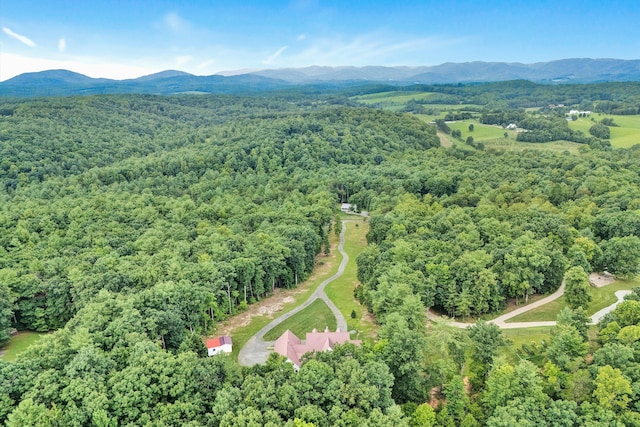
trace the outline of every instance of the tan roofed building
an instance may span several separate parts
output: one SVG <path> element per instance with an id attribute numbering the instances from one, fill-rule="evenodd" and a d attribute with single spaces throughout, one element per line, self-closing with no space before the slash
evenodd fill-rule
<path id="1" fill-rule="evenodd" d="M 341 332 L 339 328 L 334 332 L 330 332 L 327 327 L 324 332 L 319 332 L 315 329 L 310 333 L 306 333 L 306 340 L 303 342 L 294 334 L 289 329 L 275 341 L 275 351 L 279 354 L 287 358 L 294 366 L 296 370 L 300 368 L 300 360 L 305 353 L 316 351 L 331 351 L 336 344 L 343 344 L 347 342 L 358 345 L 362 342 L 358 340 L 350 340 L 349 332 Z"/>

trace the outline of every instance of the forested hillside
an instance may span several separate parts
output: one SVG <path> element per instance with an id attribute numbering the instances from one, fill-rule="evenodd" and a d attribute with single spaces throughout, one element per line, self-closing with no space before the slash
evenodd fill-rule
<path id="1" fill-rule="evenodd" d="M 439 152 L 416 163 L 413 174 L 406 177 L 408 193 L 387 206 L 387 212 L 373 217 L 368 240 L 371 245 L 358 261 L 362 300 L 379 316 L 395 309 L 394 305 L 402 302 L 403 298 L 389 296 L 389 290 L 416 293 L 426 307 L 438 306 L 450 315 L 463 316 L 482 314 L 499 309 L 507 298 L 526 298 L 532 293 L 550 293 L 559 286 L 568 265 L 581 265 L 587 272 L 608 270 L 622 277 L 632 277 L 638 273 L 640 222 L 640 179 L 634 169 L 640 165 L 640 152 L 634 150 L 583 154 L 579 157 L 531 151 L 519 153 L 495 152 L 477 152 L 470 156 Z"/>
<path id="2" fill-rule="evenodd" d="M 410 115 L 350 106 L 344 97 L 283 93 L 260 97 L 202 96 L 95 96 L 25 101 L 1 100 L 0 118 L 0 341 L 8 340 L 10 328 L 51 331 L 14 363 L 0 361 L 0 420 L 10 425 L 181 426 L 306 425 L 377 426 L 638 425 L 640 406 L 640 309 L 633 300 L 623 304 L 599 326 L 600 341 L 588 349 L 586 319 L 582 309 L 564 311 L 548 349 L 534 348 L 517 367 L 496 355 L 503 341 L 496 326 L 480 322 L 470 330 L 454 330 L 443 324 L 427 327 L 424 308 L 434 307 L 448 314 L 464 317 L 503 310 L 507 300 L 556 290 L 569 268 L 577 278 L 604 268 L 622 277 L 634 277 L 640 268 L 640 149 L 604 150 L 584 145 L 577 154 L 529 149 L 514 152 L 497 149 L 440 148 L 435 128 Z M 273 357 L 266 365 L 242 370 L 229 357 L 204 358 L 201 334 L 279 288 L 293 288 L 310 274 L 316 255 L 326 248 L 336 203 L 348 201 L 371 213 L 368 249 L 357 259 L 360 285 L 356 293 L 381 325 L 378 341 L 312 356 L 297 374 L 283 358 Z M 426 403 L 433 398 L 441 402 L 436 411 Z"/>
<path id="3" fill-rule="evenodd" d="M 260 298 L 276 287 L 291 287 L 308 274 L 325 239 L 337 190 L 344 185 L 331 171 L 341 164 L 374 164 L 388 155 L 435 146 L 432 129 L 416 120 L 376 111 L 329 107 L 321 109 L 294 109 L 281 101 L 272 109 L 267 102 L 251 99 L 106 97 L 4 105 L 12 114 L 2 119 L 3 184 L 1 265 L 3 277 L 16 298 L 13 322 L 17 328 L 44 331 L 59 328 L 101 291 L 139 295 L 141 311 L 157 310 L 161 307 L 147 307 L 145 301 L 166 299 L 174 316 L 150 322 L 171 348 L 179 346 L 184 329 L 202 331 L 209 316 L 211 320 L 236 312 L 237 306 Z M 162 316 L 169 316 L 164 306 Z"/>

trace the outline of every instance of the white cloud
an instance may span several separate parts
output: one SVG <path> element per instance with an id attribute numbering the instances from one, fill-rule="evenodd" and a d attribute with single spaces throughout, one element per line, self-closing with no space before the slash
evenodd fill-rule
<path id="1" fill-rule="evenodd" d="M 302 41 L 306 39 L 307 38 L 306 34 L 303 33 L 303 34 L 298 35 L 297 38 L 298 41 Z"/>
<path id="2" fill-rule="evenodd" d="M 401 39 L 397 36 L 380 33 L 370 33 L 361 35 L 347 40 L 340 38 L 329 38 L 317 39 L 305 49 L 294 55 L 289 55 L 288 58 L 294 66 L 319 65 L 337 66 L 342 65 L 362 66 L 367 65 L 423 65 L 426 57 L 436 51 L 465 42 L 467 38 L 453 38 L 449 39 L 437 37 L 427 37 L 407 39 Z"/>
<path id="3" fill-rule="evenodd" d="M 64 52 L 66 48 L 66 42 L 65 38 L 60 38 L 58 44 L 58 49 L 60 52 Z"/>
<path id="4" fill-rule="evenodd" d="M 181 17 L 176 13 L 167 13 L 164 18 L 164 23 L 167 28 L 174 32 L 182 32 L 187 30 L 191 27 L 190 23 Z"/>
<path id="5" fill-rule="evenodd" d="M 3 32 L 9 36 L 17 40 L 30 47 L 35 47 L 37 44 L 27 37 L 23 35 L 18 34 L 14 32 L 10 29 L 6 27 L 3 27 Z"/>
<path id="6" fill-rule="evenodd" d="M 289 46 L 284 46 L 280 48 L 274 53 L 264 60 L 262 61 L 264 65 L 265 64 L 269 65 L 273 63 L 288 47 Z"/>

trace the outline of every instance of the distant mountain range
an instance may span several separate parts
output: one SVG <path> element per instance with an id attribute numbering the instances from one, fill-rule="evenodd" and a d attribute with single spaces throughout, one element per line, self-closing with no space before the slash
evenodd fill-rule
<path id="1" fill-rule="evenodd" d="M 584 83 L 620 81 L 640 81 L 640 60 L 594 59 L 566 59 L 532 64 L 492 62 L 447 63 L 435 66 L 409 67 L 404 66 L 394 67 L 373 66 L 359 67 L 334 67 L 314 66 L 302 68 L 274 69 L 261 70 L 232 75 L 195 76 L 184 72 L 171 70 L 135 79 L 124 80 L 98 79 L 65 70 L 55 70 L 22 74 L 0 83 L 0 96 L 63 96 L 85 94 L 126 93 L 170 94 L 181 93 L 247 93 L 313 84 L 330 85 L 349 85 L 367 82 L 398 85 L 490 82 L 522 79 L 540 83 Z"/>

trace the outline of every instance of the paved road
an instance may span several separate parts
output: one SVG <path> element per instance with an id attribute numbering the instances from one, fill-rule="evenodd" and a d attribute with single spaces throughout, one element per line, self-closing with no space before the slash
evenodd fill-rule
<path id="1" fill-rule="evenodd" d="M 516 322 L 506 323 L 506 321 L 521 314 L 539 307 L 559 298 L 564 294 L 565 288 L 564 280 L 556 292 L 544 298 L 486 322 L 495 324 L 502 329 L 513 329 L 535 327 L 552 327 L 556 325 L 555 321 Z M 591 316 L 591 324 L 597 324 L 602 317 L 614 309 L 619 304 L 623 301 L 624 296 L 633 292 L 628 290 L 615 291 L 615 294 L 618 299 L 615 303 L 599 311 Z M 472 323 L 466 323 L 453 321 L 448 323 L 452 327 L 465 328 L 475 325 Z M 429 319 L 434 320 L 440 317 L 429 308 L 427 315 Z"/>
<path id="2" fill-rule="evenodd" d="M 348 254 L 344 251 L 344 247 L 346 228 L 346 222 L 350 222 L 350 220 L 343 220 L 338 250 L 343 256 L 337 272 L 332 276 L 322 282 L 310 297 L 303 304 L 273 320 L 254 335 L 249 340 L 239 352 L 238 360 L 240 365 L 245 366 L 251 366 L 258 364 L 265 363 L 271 351 L 268 347 L 273 347 L 274 342 L 264 341 L 264 335 L 276 326 L 285 320 L 293 316 L 307 307 L 317 299 L 323 300 L 331 310 L 336 318 L 337 322 L 337 327 L 342 331 L 347 331 L 347 325 L 346 320 L 342 314 L 324 292 L 324 288 L 330 283 L 338 278 L 343 274 L 349 259 Z"/>

